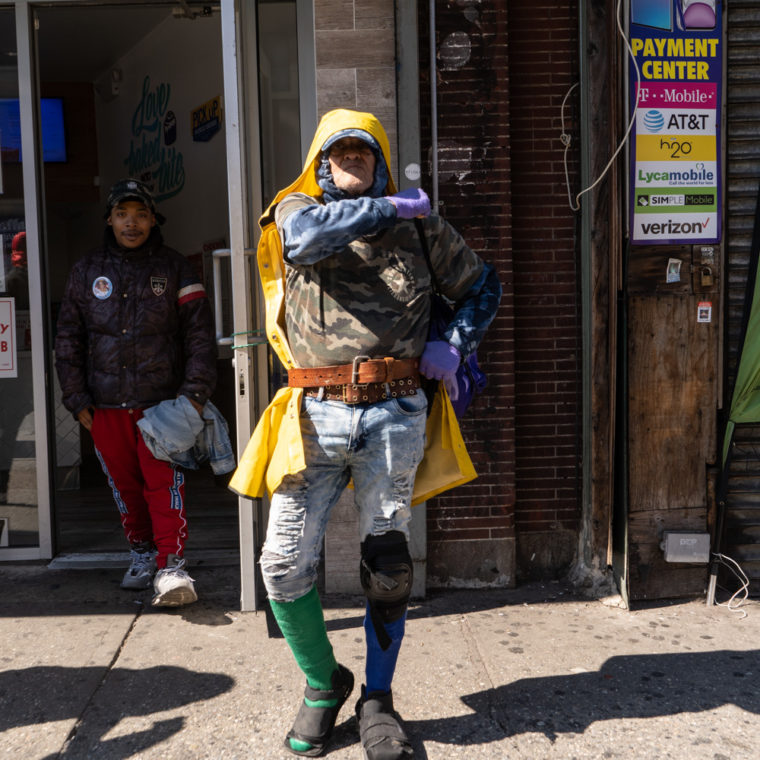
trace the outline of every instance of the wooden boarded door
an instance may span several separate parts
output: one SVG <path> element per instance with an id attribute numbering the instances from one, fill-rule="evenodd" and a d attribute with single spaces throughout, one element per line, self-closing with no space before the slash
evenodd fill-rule
<path id="1" fill-rule="evenodd" d="M 717 454 L 717 405 L 719 380 L 720 288 L 719 246 L 675 246 L 631 247 L 627 281 L 628 305 L 628 575 L 630 600 L 655 599 L 699 594 L 704 591 L 708 566 L 666 562 L 660 545 L 664 530 L 710 531 L 714 516 L 714 470 Z"/>

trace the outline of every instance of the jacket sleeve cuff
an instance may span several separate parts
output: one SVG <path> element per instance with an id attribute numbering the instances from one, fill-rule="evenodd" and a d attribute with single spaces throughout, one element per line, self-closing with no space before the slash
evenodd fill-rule
<path id="1" fill-rule="evenodd" d="M 192 391 L 187 388 L 180 388 L 177 395 L 184 395 L 189 399 L 202 405 L 206 405 L 204 404 L 209 400 L 210 394 L 204 392 L 196 391 Z"/>
<path id="2" fill-rule="evenodd" d="M 91 398 L 88 397 L 84 399 L 80 399 L 76 405 L 71 408 L 71 412 L 74 419 L 78 421 L 78 417 L 79 413 L 85 409 L 95 406 Z"/>

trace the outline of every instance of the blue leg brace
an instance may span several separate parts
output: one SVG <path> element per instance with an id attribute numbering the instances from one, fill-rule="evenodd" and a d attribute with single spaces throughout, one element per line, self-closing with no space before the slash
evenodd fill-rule
<path id="1" fill-rule="evenodd" d="M 398 655 L 405 630 L 406 612 L 398 620 L 385 624 L 385 629 L 391 640 L 390 646 L 384 651 L 379 644 L 373 623 L 371 619 L 368 604 L 365 615 L 364 622 L 367 652 L 366 659 L 366 690 L 368 694 L 374 692 L 388 693 L 391 689 L 391 684 L 394 674 Z"/>

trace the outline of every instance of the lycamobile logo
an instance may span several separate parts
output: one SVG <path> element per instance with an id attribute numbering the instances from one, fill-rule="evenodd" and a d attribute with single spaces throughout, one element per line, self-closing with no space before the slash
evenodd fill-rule
<path id="1" fill-rule="evenodd" d="M 681 171 L 645 171 L 639 168 L 636 179 L 640 182 L 649 183 L 655 181 L 664 181 L 673 184 L 678 184 L 690 182 L 712 182 L 714 178 L 714 172 L 705 168 L 702 162 L 695 164 L 695 168 L 688 169 Z"/>
<path id="2" fill-rule="evenodd" d="M 701 233 L 708 228 L 710 219 L 709 217 L 703 222 L 681 222 L 670 220 L 664 223 L 641 223 L 641 227 L 642 233 L 646 235 L 651 234 L 658 235 L 669 234 L 697 234 Z"/>

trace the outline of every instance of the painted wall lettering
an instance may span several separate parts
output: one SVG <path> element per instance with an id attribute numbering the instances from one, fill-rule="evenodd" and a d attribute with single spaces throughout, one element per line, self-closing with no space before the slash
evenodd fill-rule
<path id="1" fill-rule="evenodd" d="M 131 136 L 129 152 L 124 161 L 127 175 L 138 178 L 151 185 L 157 203 L 177 195 L 184 187 L 185 177 L 183 154 L 173 145 L 176 135 L 174 114 L 169 109 L 172 86 L 168 83 L 161 83 L 155 86 L 151 84 L 150 78 L 147 74 L 143 81 L 141 97 L 133 113 L 131 124 Z"/>

